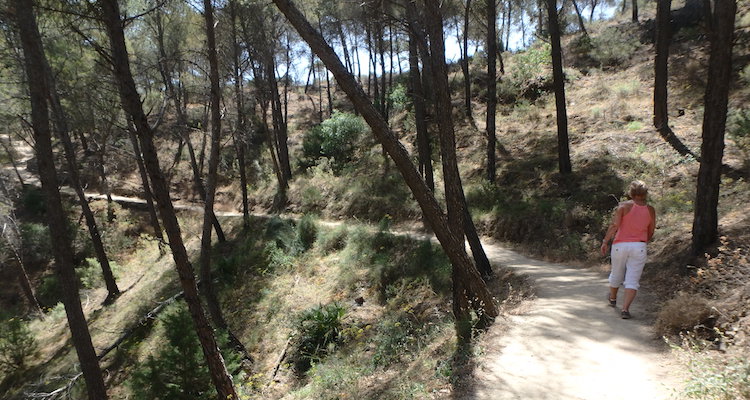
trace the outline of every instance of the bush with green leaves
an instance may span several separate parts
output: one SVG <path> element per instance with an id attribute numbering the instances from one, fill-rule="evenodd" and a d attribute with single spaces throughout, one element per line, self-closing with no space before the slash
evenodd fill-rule
<path id="1" fill-rule="evenodd" d="M 734 142 L 743 154 L 745 161 L 750 161 L 750 109 L 742 109 L 731 112 L 729 116 L 727 134 L 728 138 Z"/>
<path id="2" fill-rule="evenodd" d="M 541 43 L 515 55 L 510 70 L 510 78 L 508 83 L 501 82 L 499 89 L 499 97 L 502 99 L 513 99 L 516 97 L 525 97 L 534 99 L 538 97 L 545 91 L 551 89 L 552 80 L 551 67 L 551 46 L 547 43 Z"/>
<path id="3" fill-rule="evenodd" d="M 28 359 L 36 353 L 37 349 L 36 342 L 26 322 L 19 318 L 14 317 L 0 323 L 0 370 L 10 373 L 15 373 L 24 370 L 27 366 Z"/>
<path id="4" fill-rule="evenodd" d="M 353 158 L 357 141 L 366 130 L 366 126 L 362 118 L 350 113 L 342 112 L 335 112 L 331 117 L 313 128 L 304 136 L 302 144 L 303 158 L 300 163 L 303 168 L 307 168 L 316 164 L 319 159 L 324 158 L 329 159 L 334 172 L 340 172 Z"/>
<path id="5" fill-rule="evenodd" d="M 155 354 L 148 357 L 147 361 L 136 368 L 130 381 L 130 385 L 135 399 L 162 400 L 182 400 L 217 399 L 217 394 L 211 380 L 199 340 L 195 332 L 192 319 L 184 302 L 170 307 L 159 320 L 163 325 L 166 341 Z M 229 348 L 226 334 L 218 333 L 217 340 L 228 371 L 235 371 L 239 366 L 241 359 L 237 352 Z"/>
<path id="6" fill-rule="evenodd" d="M 304 373 L 314 364 L 331 352 L 340 341 L 343 325 L 342 320 L 346 311 L 342 305 L 335 302 L 330 304 L 316 306 L 305 311 L 298 317 L 296 322 L 293 352 L 291 357 L 295 370 L 299 373 Z"/>
<path id="7" fill-rule="evenodd" d="M 47 261 L 52 259 L 52 250 L 51 239 L 48 226 L 41 223 L 27 222 L 20 225 L 21 234 L 23 245 L 22 247 L 24 260 L 28 262 L 34 263 Z"/>
<path id="8" fill-rule="evenodd" d="M 297 237 L 297 241 L 302 251 L 308 251 L 314 244 L 318 234 L 318 228 L 314 217 L 310 215 L 304 215 L 299 221 L 296 228 Z"/>
<path id="9" fill-rule="evenodd" d="M 86 258 L 82 264 L 76 268 L 76 274 L 80 282 L 82 288 L 90 289 L 100 287 L 104 285 L 101 266 L 97 259 L 93 258 Z M 109 264 L 115 278 L 117 280 L 120 276 L 120 265 L 110 259 Z"/>
<path id="10" fill-rule="evenodd" d="M 388 99 L 391 104 L 394 111 L 401 111 L 407 108 L 409 101 L 408 92 L 407 87 L 403 84 L 396 84 L 391 90 L 388 96 Z"/>
<path id="11" fill-rule="evenodd" d="M 589 54 L 592 59 L 599 63 L 600 67 L 613 66 L 619 66 L 629 59 L 639 46 L 640 44 L 634 36 L 626 34 L 615 28 L 604 29 L 599 35 L 591 38 L 591 48 Z"/>

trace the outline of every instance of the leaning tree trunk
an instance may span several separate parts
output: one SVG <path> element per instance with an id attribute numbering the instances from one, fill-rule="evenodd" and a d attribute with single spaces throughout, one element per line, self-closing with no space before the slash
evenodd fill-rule
<path id="1" fill-rule="evenodd" d="M 586 30 L 583 17 L 582 16 L 581 12 L 577 3 L 576 0 L 572 0 L 577 17 L 578 18 L 579 26 L 581 30 L 584 34 L 586 36 L 588 36 L 588 32 Z"/>
<path id="2" fill-rule="evenodd" d="M 427 16 L 427 28 L 430 44 L 430 57 L 432 67 L 436 106 L 440 111 L 437 116 L 446 200 L 448 211 L 448 219 L 451 227 L 455 227 L 455 234 L 462 240 L 465 233 L 470 245 L 479 272 L 484 276 L 492 276 L 491 267 L 477 234 L 474 224 L 467 207 L 457 163 L 455 136 L 452 115 L 452 105 L 449 90 L 442 24 L 443 19 L 438 5 L 427 0 L 426 4 Z"/>
<path id="3" fill-rule="evenodd" d="M 433 195 L 412 163 L 408 153 L 389 128 L 387 122 L 369 100 L 367 96 L 342 64 L 335 52 L 320 36 L 290 0 L 274 0 L 275 4 L 287 18 L 301 36 L 335 76 L 339 85 L 370 126 L 375 136 L 385 147 L 419 204 L 428 222 L 433 229 L 444 250 L 452 263 L 459 283 L 465 290 L 462 297 L 468 294 L 473 295 L 473 306 L 479 313 L 488 318 L 495 318 L 498 314 L 498 309 L 483 280 L 466 253 L 463 244 L 449 227 L 448 222 Z M 456 316 L 463 319 L 463 311 Z"/>
<path id="4" fill-rule="evenodd" d="M 128 120 L 128 133 L 134 153 L 138 169 L 142 184 L 143 192 L 143 197 L 147 204 L 147 209 L 149 214 L 150 222 L 156 238 L 157 238 L 161 244 L 164 240 L 156 209 L 153 200 L 153 193 L 152 193 L 147 173 L 136 134 L 135 129 L 132 125 L 132 121 Z"/>
<path id="5" fill-rule="evenodd" d="M 47 222 L 50 231 L 56 271 L 62 288 L 62 298 L 71 332 L 73 343 L 86 384 L 86 388 L 89 400 L 98 400 L 107 399 L 107 392 L 80 301 L 76 274 L 74 268 L 72 242 L 60 195 L 57 175 L 53 161 L 52 141 L 48 109 L 46 99 L 49 88 L 44 67 L 46 61 L 41 38 L 33 11 L 33 4 L 31 0 L 15 0 L 15 16 L 20 35 L 31 104 L 31 116 L 39 174 L 47 210 Z"/>
<path id="6" fill-rule="evenodd" d="M 153 132 L 143 111 L 141 100 L 131 73 L 119 6 L 116 0 L 103 0 L 99 3 L 101 10 L 101 17 L 109 37 L 112 56 L 112 66 L 122 103 L 127 113 L 133 120 L 143 152 L 145 164 L 151 180 L 179 277 L 180 283 L 185 293 L 185 299 L 195 327 L 212 379 L 220 398 L 238 398 L 218 347 L 212 330 L 201 305 L 193 269 L 183 242 L 180 228 L 164 177 L 160 170 L 157 152 L 153 142 Z"/>
<path id="7" fill-rule="evenodd" d="M 498 54 L 497 47 L 496 30 L 497 6 L 495 0 L 488 1 L 486 20 L 488 29 L 486 39 L 488 68 L 487 85 L 487 102 L 486 125 L 487 147 L 487 179 L 489 183 L 494 184 L 496 176 L 496 116 L 497 96 L 496 91 L 497 79 L 496 56 Z"/>
<path id="8" fill-rule="evenodd" d="M 562 53 L 560 41 L 560 31 L 557 13 L 557 0 L 547 0 L 549 30 L 551 46 L 551 53 L 553 68 L 553 82 L 555 93 L 558 140 L 558 155 L 559 173 L 566 174 L 573 172 L 570 158 L 568 132 L 568 127 L 565 94 L 565 86 L 562 61 Z"/>
<path id="9" fill-rule="evenodd" d="M 737 6 L 735 0 L 715 0 L 712 25 L 714 29 L 710 34 L 710 53 L 707 88 L 706 86 L 701 152 L 701 160 L 698 174 L 694 218 L 692 229 L 692 249 L 694 254 L 699 255 L 718 238 L 718 206 L 727 111 L 729 90 L 732 78 L 732 51 L 735 16 Z"/>
<path id="10" fill-rule="evenodd" d="M 108 293 L 104 303 L 109 304 L 119 296 L 120 292 L 110 265 L 108 259 L 94 215 L 89 205 L 82 187 L 78 170 L 78 165 L 73 144 L 70 137 L 66 116 L 56 90 L 56 85 L 50 66 L 45 64 L 44 67 L 47 74 L 48 94 L 49 103 L 52 109 L 52 113 L 59 138 L 62 142 L 70 176 L 70 181 L 77 195 L 86 223 L 97 260 L 101 268 L 103 277 Z M 111 211 L 111 197 L 108 184 L 106 182 L 106 177 L 101 176 L 106 189 L 108 201 L 108 215 Z M 104 160 L 100 156 L 100 163 L 104 164 Z"/>

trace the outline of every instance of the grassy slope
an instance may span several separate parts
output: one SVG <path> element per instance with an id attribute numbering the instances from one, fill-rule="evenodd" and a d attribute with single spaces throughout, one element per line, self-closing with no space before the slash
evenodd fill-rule
<path id="1" fill-rule="evenodd" d="M 498 139 L 507 151 L 499 159 L 498 187 L 488 187 L 481 183 L 483 103 L 475 101 L 476 129 L 457 114 L 459 151 L 468 196 L 483 233 L 510 241 L 534 254 L 556 259 L 576 259 L 604 269 L 595 253 L 609 213 L 629 180 L 643 179 L 652 187 L 651 199 L 659 213 L 657 236 L 644 284 L 660 292 L 665 311 L 660 317 L 661 329 L 690 328 L 707 315 L 703 313 L 678 322 L 674 315 L 684 315 L 690 305 L 713 306 L 721 312 L 717 322 L 737 345 L 730 353 L 747 349 L 746 284 L 750 271 L 746 270 L 749 245 L 746 195 L 750 188 L 744 180 L 724 179 L 720 209 L 723 245 L 712 251 L 711 260 L 689 260 L 681 256 L 688 246 L 697 163 L 681 158 L 650 128 L 653 45 L 647 44 L 638 47 L 623 65 L 603 70 L 591 67 L 585 75 L 569 69 L 568 106 L 574 174 L 569 180 L 556 174 L 554 100 L 548 93 L 535 101 L 500 107 L 498 119 Z M 245 395 L 296 398 L 338 396 L 342 393 L 364 393 L 364 398 L 426 396 L 448 389 L 454 351 L 451 326 L 445 319 L 445 294 L 425 284 L 412 286 L 405 297 L 393 286 L 390 300 L 380 297 L 383 289 L 372 276 L 376 264 L 361 263 L 344 249 L 327 253 L 315 248 L 312 253 L 291 259 L 272 273 L 242 272 L 222 295 L 231 323 L 256 358 L 251 378 L 242 385 Z M 398 222 L 417 221 L 419 211 L 397 179 L 380 181 L 378 149 L 368 146 L 360 165 L 349 175 L 334 177 L 321 168 L 293 182 L 290 191 L 293 212 L 318 212 L 331 217 L 355 217 L 376 221 L 387 213 Z M 103 348 L 158 301 L 177 291 L 169 256 L 160 256 L 155 242 L 140 240 L 135 250 L 117 256 L 122 268 L 121 287 L 128 289 L 113 307 L 98 307 L 105 294 L 102 289 L 85 292 L 83 298 L 97 348 Z M 345 322 L 352 335 L 339 352 L 311 371 L 309 380 L 298 380 L 285 368 L 274 383 L 268 378 L 285 344 L 296 314 L 312 305 L 333 301 L 345 302 L 350 311 Z M 701 102 L 707 58 L 705 42 L 690 32 L 678 34 L 671 55 L 670 114 L 673 130 L 695 152 L 700 146 Z M 443 312 L 425 316 L 424 322 L 435 326 L 419 348 L 392 368 L 372 366 L 378 333 L 387 331 L 380 321 L 394 321 L 423 306 Z M 30 375 L 51 377 L 70 373 L 75 357 L 69 344 L 62 313 L 58 310 L 45 319 L 31 322 L 41 349 Z M 135 338 L 103 361 L 112 374 L 108 380 L 115 398 L 126 398 L 128 390 L 124 383 L 131 369 L 162 342 L 158 327 Z M 254 204 L 261 209 L 270 204 L 274 185 L 271 177 L 254 182 Z M 739 109 L 750 94 L 747 81 L 738 80 L 729 106 Z M 228 208 L 238 208 L 236 184 L 228 182 L 219 197 Z M 727 141 L 726 162 L 736 168 L 747 168 L 735 145 Z M 192 217 L 185 217 L 183 230 L 194 250 L 199 230 Z M 258 243 L 246 243 L 236 226 L 232 230 L 234 250 L 248 251 Z M 306 122 L 296 119 L 291 141 L 296 152 Z M 183 193 L 189 191 L 189 176 L 180 168 L 177 180 Z M 742 41 L 736 51 L 738 63 L 747 63 L 748 48 Z M 677 275 L 688 263 L 695 266 L 689 278 Z M 591 27 L 594 36 L 613 25 L 609 23 Z M 351 300 L 359 296 L 367 298 L 364 307 L 355 307 Z M 676 287 L 688 294 L 670 302 Z M 125 181 L 133 181 L 134 175 L 124 171 Z M 514 63 L 511 56 L 505 58 L 509 68 Z"/>

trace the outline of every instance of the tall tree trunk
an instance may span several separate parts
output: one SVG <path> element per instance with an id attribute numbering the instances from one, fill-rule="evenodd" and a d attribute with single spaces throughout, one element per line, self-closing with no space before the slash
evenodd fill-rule
<path id="1" fill-rule="evenodd" d="M 33 4 L 31 0 L 15 0 L 15 16 L 20 35 L 31 104 L 31 116 L 39 174 L 47 210 L 47 222 L 50 231 L 56 271 L 61 284 L 63 301 L 74 345 L 86 385 L 89 400 L 100 400 L 108 398 L 102 375 L 80 301 L 77 278 L 75 273 L 71 238 L 60 195 L 57 174 L 55 169 L 48 108 L 46 98 L 50 89 L 47 81 L 44 66 L 46 62 L 41 38 L 33 11 Z"/>
<path id="2" fill-rule="evenodd" d="M 157 19 L 157 42 L 159 54 L 162 61 L 158 65 L 168 97 L 172 100 L 177 116 L 177 122 L 180 133 L 188 149 L 190 164 L 193 175 L 193 180 L 195 189 L 199 196 L 200 200 L 205 202 L 206 197 L 205 188 L 201 177 L 202 163 L 198 161 L 190 136 L 185 106 L 187 100 L 187 96 L 183 94 L 182 97 L 174 85 L 172 79 L 172 72 L 169 66 L 165 64 L 167 57 L 164 41 L 164 34 L 160 19 Z M 219 242 L 225 242 L 226 240 L 223 230 L 212 209 L 211 214 L 212 222 L 218 238 Z M 204 117 L 203 127 L 208 124 Z"/>
<path id="3" fill-rule="evenodd" d="M 244 98 L 242 88 L 242 84 L 241 53 L 236 26 L 237 22 L 237 0 L 230 0 L 229 7 L 230 15 L 232 47 L 233 55 L 233 78 L 234 84 L 235 106 L 237 110 L 237 117 L 236 128 L 233 136 L 237 157 L 240 179 L 243 219 L 243 227 L 248 230 L 250 221 L 249 210 L 245 155 L 246 119 L 244 105 Z"/>
<path id="4" fill-rule="evenodd" d="M 464 111 L 467 118 L 473 119 L 471 99 L 471 83 L 469 67 L 468 50 L 469 21 L 471 6 L 471 0 L 466 0 L 464 15 L 463 37 L 462 38 L 463 43 L 462 50 L 462 61 L 461 65 L 464 81 Z"/>
<path id="5" fill-rule="evenodd" d="M 576 0 L 572 0 L 577 17 L 578 18 L 579 26 L 581 30 L 584 34 L 586 36 L 588 36 L 588 34 L 585 27 L 584 20 L 582 16 L 581 12 L 577 3 Z"/>
<path id="6" fill-rule="evenodd" d="M 132 119 L 137 131 L 144 157 L 144 161 L 150 177 L 177 270 L 181 286 L 185 294 L 185 300 L 194 323 L 212 379 L 220 398 L 225 399 L 238 399 L 231 378 L 227 371 L 212 330 L 206 317 L 198 295 L 197 285 L 191 264 L 183 242 L 181 232 L 164 178 L 159 166 L 157 152 L 153 142 L 153 133 L 142 108 L 142 103 L 131 74 L 120 11 L 116 0 L 102 0 L 98 3 L 101 9 L 101 17 L 109 37 L 115 77 L 123 106 Z"/>
<path id="7" fill-rule="evenodd" d="M 479 272 L 486 277 L 492 274 L 491 267 L 478 236 L 472 219 L 468 211 L 457 163 L 455 136 L 452 115 L 452 103 L 449 89 L 445 54 L 441 12 L 437 4 L 427 4 L 427 25 L 431 51 L 430 55 L 432 67 L 436 98 L 436 108 L 441 111 L 437 116 L 441 155 L 449 223 L 455 229 L 455 233 L 462 241 L 465 234 L 470 246 Z"/>
<path id="8" fill-rule="evenodd" d="M 632 22 L 637 23 L 638 23 L 638 0 L 632 0 Z"/>
<path id="9" fill-rule="evenodd" d="M 508 14 L 507 12 L 508 21 L 506 25 L 506 36 L 504 42 L 504 43 L 508 44 L 510 39 L 510 35 L 512 27 L 512 6 L 513 4 L 511 0 L 509 0 L 508 3 Z"/>
<path id="10" fill-rule="evenodd" d="M 488 28 L 486 42 L 488 67 L 487 86 L 487 104 L 486 125 L 487 147 L 487 167 L 486 176 L 489 183 L 494 184 L 496 176 L 496 114 L 497 96 L 496 92 L 497 78 L 496 62 L 497 48 L 496 32 L 497 6 L 495 0 L 489 0 L 487 7 L 486 23 Z"/>
<path id="11" fill-rule="evenodd" d="M 701 160 L 698 174 L 694 218 L 692 229 L 692 249 L 694 254 L 699 255 L 718 238 L 718 206 L 727 111 L 729 87 L 732 81 L 732 51 L 736 9 L 736 0 L 715 0 L 712 25 L 714 30 L 709 34 L 710 46 L 710 54 L 707 85 L 706 87 L 701 150 Z"/>
<path id="12" fill-rule="evenodd" d="M 655 48 L 656 52 L 654 66 L 655 64 L 654 97 L 654 112 L 653 119 L 654 127 L 659 131 L 668 126 L 668 68 L 669 48 L 671 40 L 671 25 L 670 18 L 671 0 L 657 0 L 656 21 L 656 43 Z"/>
<path id="13" fill-rule="evenodd" d="M 54 77 L 45 57 L 43 66 L 46 73 L 49 104 L 51 105 L 52 113 L 59 138 L 63 145 L 71 184 L 77 195 L 87 226 L 97 260 L 100 266 L 108 295 L 105 300 L 105 304 L 110 304 L 119 296 L 120 292 L 110 265 L 93 212 L 90 208 L 82 187 L 78 170 L 78 164 L 73 144 L 70 137 L 66 116 L 59 98 Z M 106 178 L 102 173 L 103 180 L 108 200 L 108 214 L 111 214 L 111 197 Z M 100 163 L 103 171 L 104 158 L 100 155 Z"/>
<path id="14" fill-rule="evenodd" d="M 460 289 L 458 299 L 465 299 L 468 293 L 477 300 L 471 304 L 481 315 L 490 319 L 497 316 L 498 310 L 486 285 L 466 253 L 463 244 L 449 227 L 448 222 L 436 200 L 412 163 L 407 152 L 389 128 L 387 122 L 374 107 L 365 94 L 339 60 L 335 52 L 314 29 L 290 0 L 273 0 L 277 6 L 302 37 L 327 66 L 337 79 L 339 86 L 348 96 L 370 126 L 377 139 L 384 145 L 410 188 L 421 208 L 426 219 L 433 230 L 454 267 L 454 271 L 457 275 L 454 289 Z M 465 321 L 465 312 L 455 307 L 466 309 L 466 303 L 454 307 L 458 321 Z"/>
<path id="15" fill-rule="evenodd" d="M 555 94 L 557 122 L 558 140 L 558 155 L 559 173 L 566 174 L 572 172 L 572 167 L 570 158 L 565 93 L 565 86 L 562 61 L 562 53 L 560 41 L 560 30 L 558 22 L 557 5 L 557 0 L 547 0 L 549 32 L 550 33 L 551 53 L 553 68 L 553 82 Z"/>
<path id="16" fill-rule="evenodd" d="M 275 69 L 275 62 L 272 55 L 270 55 L 267 66 L 267 78 L 269 83 L 273 125 L 274 129 L 274 136 L 276 140 L 276 144 L 280 167 L 286 181 L 288 182 L 291 178 L 291 170 L 288 147 L 287 127 L 283 116 L 278 86 Z M 322 109 L 322 100 L 320 105 Z"/>
<path id="17" fill-rule="evenodd" d="M 425 101 L 422 83 L 422 79 L 419 67 L 419 59 L 416 36 L 410 29 L 409 36 L 409 75 L 412 101 L 414 105 L 419 170 L 419 171 L 430 190 L 434 192 L 434 182 L 431 149 L 426 117 Z M 409 19 L 413 20 L 414 16 L 410 14 Z M 413 8 L 409 7 L 407 12 Z"/>
<path id="18" fill-rule="evenodd" d="M 132 125 L 130 118 L 127 118 L 128 122 L 128 133 L 134 153 L 142 184 L 143 192 L 143 197 L 147 204 L 150 222 L 156 238 L 159 239 L 160 243 L 164 240 L 161 228 L 153 200 L 153 193 L 152 193 L 147 173 L 136 134 L 135 129 Z"/>

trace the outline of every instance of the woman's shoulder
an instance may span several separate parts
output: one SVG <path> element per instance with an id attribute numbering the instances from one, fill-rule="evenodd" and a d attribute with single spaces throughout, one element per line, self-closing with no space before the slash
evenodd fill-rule
<path id="1" fill-rule="evenodd" d="M 618 204 L 618 208 L 630 208 L 634 204 L 633 200 L 625 200 L 627 201 L 623 201 Z"/>

